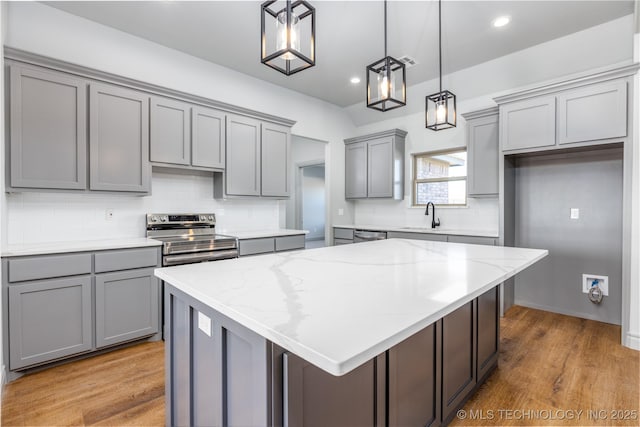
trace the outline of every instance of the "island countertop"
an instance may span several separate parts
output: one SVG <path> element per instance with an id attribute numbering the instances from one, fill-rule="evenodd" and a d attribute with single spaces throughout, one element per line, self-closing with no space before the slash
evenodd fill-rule
<path id="1" fill-rule="evenodd" d="M 543 250 L 398 239 L 289 252 L 156 269 L 156 276 L 249 329 L 333 375 L 343 375 L 390 348 L 546 256 L 549 251 Z"/>

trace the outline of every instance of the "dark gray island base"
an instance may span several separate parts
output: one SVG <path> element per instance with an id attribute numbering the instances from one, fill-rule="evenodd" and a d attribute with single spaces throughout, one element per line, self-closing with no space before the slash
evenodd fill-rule
<path id="1" fill-rule="evenodd" d="M 309 427 L 412 426 L 436 426 L 448 424 L 455 416 L 456 412 L 485 380 L 497 365 L 499 348 L 498 287 L 493 288 L 369 361 L 342 376 L 335 376 L 307 362 L 165 282 L 166 364 L 166 424 L 173 426 L 301 426 Z"/>

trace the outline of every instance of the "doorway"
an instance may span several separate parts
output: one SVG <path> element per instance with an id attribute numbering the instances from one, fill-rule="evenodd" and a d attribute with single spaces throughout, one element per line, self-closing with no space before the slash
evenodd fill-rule
<path id="1" fill-rule="evenodd" d="M 293 135 L 292 140 L 292 169 L 293 184 L 290 198 L 286 204 L 286 227 L 292 229 L 303 229 L 309 232 L 306 236 L 306 249 L 326 246 L 325 241 L 327 228 L 326 226 L 328 210 L 328 198 L 326 168 L 326 151 L 328 146 L 326 142 Z"/>

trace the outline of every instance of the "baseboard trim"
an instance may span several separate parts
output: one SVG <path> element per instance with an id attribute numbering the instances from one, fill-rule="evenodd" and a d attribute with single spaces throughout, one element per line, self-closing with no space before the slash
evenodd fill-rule
<path id="1" fill-rule="evenodd" d="M 624 338 L 624 342 L 623 345 L 632 349 L 640 351 L 640 335 L 631 333 L 628 332 Z"/>
<path id="2" fill-rule="evenodd" d="M 526 301 L 515 299 L 514 304 L 515 305 L 556 313 L 564 315 L 587 319 L 604 323 L 617 325 L 620 326 L 620 323 L 617 323 L 604 320 L 590 314 L 586 313 L 575 312 L 567 310 L 564 310 L 560 308 L 537 304 Z"/>

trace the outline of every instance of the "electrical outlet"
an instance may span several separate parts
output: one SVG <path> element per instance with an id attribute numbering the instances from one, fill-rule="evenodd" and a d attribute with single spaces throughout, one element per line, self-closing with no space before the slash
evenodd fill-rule
<path id="1" fill-rule="evenodd" d="M 338 216 L 343 216 L 344 214 L 344 209 L 340 208 L 338 210 Z"/>
<path id="2" fill-rule="evenodd" d="M 595 281 L 602 291 L 604 296 L 608 296 L 608 276 L 604 276 L 588 274 L 582 274 L 582 289 L 583 293 L 588 293 L 590 288 L 592 287 Z"/>
<path id="3" fill-rule="evenodd" d="M 570 211 L 570 218 L 573 219 L 579 219 L 579 209 L 577 208 L 571 208 Z"/>
<path id="4" fill-rule="evenodd" d="M 112 209 L 106 209 L 105 212 L 105 218 L 108 222 L 109 221 L 113 220 L 114 216 L 114 210 Z"/>

